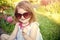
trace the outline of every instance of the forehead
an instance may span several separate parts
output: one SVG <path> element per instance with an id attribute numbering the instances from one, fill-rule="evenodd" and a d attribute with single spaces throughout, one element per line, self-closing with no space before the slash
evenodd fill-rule
<path id="1" fill-rule="evenodd" d="M 26 12 L 27 12 L 27 11 L 21 8 L 18 8 L 18 13 L 22 14 Z"/>

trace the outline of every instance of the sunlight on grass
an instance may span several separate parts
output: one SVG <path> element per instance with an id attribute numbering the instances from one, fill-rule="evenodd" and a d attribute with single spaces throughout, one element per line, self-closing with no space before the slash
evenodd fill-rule
<path id="1" fill-rule="evenodd" d="M 60 23 L 60 14 L 52 14 L 51 17 L 56 23 Z"/>
<path id="2" fill-rule="evenodd" d="M 50 12 L 43 13 L 39 12 L 38 12 L 35 10 L 36 13 L 41 14 L 48 17 L 48 18 L 53 20 L 57 23 L 60 24 L 60 14 L 56 13 L 51 14 Z"/>

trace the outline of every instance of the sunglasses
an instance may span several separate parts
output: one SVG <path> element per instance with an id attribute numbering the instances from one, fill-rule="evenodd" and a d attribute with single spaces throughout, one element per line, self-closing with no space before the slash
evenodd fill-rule
<path id="1" fill-rule="evenodd" d="M 20 13 L 15 13 L 15 17 L 19 19 L 23 16 L 26 20 L 27 18 L 31 17 L 32 13 L 30 12 L 26 12 L 22 14 Z"/>

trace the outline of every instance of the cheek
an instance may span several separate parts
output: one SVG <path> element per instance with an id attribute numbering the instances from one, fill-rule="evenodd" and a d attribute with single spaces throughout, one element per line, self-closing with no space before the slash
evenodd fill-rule
<path id="1" fill-rule="evenodd" d="M 29 21 L 31 19 L 29 18 L 24 21 Z"/>
<path id="2" fill-rule="evenodd" d="M 29 18 L 27 19 L 25 20 L 28 21 L 31 19 Z"/>

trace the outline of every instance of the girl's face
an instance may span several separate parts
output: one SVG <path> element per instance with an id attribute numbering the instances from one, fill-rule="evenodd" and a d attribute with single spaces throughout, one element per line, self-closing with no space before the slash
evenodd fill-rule
<path id="1" fill-rule="evenodd" d="M 24 23 L 29 22 L 29 21 L 31 17 L 31 13 L 27 11 L 23 10 L 25 9 L 19 8 L 18 11 L 17 15 L 20 22 Z"/>

